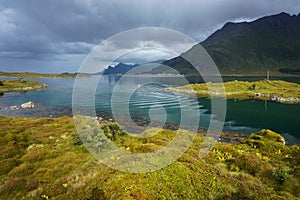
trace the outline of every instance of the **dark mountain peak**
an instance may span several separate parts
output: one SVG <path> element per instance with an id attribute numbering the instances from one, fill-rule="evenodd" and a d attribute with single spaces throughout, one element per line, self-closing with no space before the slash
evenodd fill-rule
<path id="1" fill-rule="evenodd" d="M 229 22 L 225 23 L 225 26 L 224 24 L 223 28 L 232 27 L 238 25 L 246 25 L 249 23 L 245 21 L 246 22 Z"/>
<path id="2" fill-rule="evenodd" d="M 238 23 L 234 22 L 229 22 L 225 23 L 225 24 L 222 29 L 229 29 L 237 26 L 241 27 L 242 26 L 246 26 L 250 24 L 256 24 L 256 23 L 261 21 L 265 21 L 269 19 L 275 20 L 276 19 L 288 19 L 292 17 L 297 16 L 295 15 L 291 16 L 290 14 L 283 12 L 273 15 L 263 17 L 258 19 L 251 22 L 236 22 Z"/>
<path id="3" fill-rule="evenodd" d="M 238 32 L 242 31 L 242 30 L 247 28 L 249 25 L 249 23 L 247 22 L 236 22 L 238 23 L 233 22 L 229 22 L 225 24 L 221 30 L 223 29 L 226 32 Z"/>
<path id="4" fill-rule="evenodd" d="M 286 17 L 290 17 L 291 15 L 285 12 L 282 12 L 276 15 L 273 16 Z"/>
<path id="5" fill-rule="evenodd" d="M 299 28 L 300 18 L 297 16 L 291 16 L 290 14 L 283 12 L 281 13 L 260 18 L 251 22 L 241 22 L 237 23 L 229 22 L 225 24 L 222 28 L 218 30 L 203 42 L 200 44 L 207 45 L 213 45 L 220 42 L 226 42 L 232 38 L 235 38 L 239 36 L 244 35 L 248 33 L 252 36 L 261 34 L 266 35 L 265 33 L 267 32 L 272 35 L 272 32 L 278 32 L 282 34 L 289 34 L 291 33 L 298 34 Z"/>
<path id="6" fill-rule="evenodd" d="M 263 17 L 256 20 L 250 23 L 264 22 L 272 20 L 274 21 L 275 20 L 287 20 L 292 17 L 290 14 L 283 12 L 276 14 Z"/>
<path id="7" fill-rule="evenodd" d="M 235 25 L 237 23 L 232 22 L 229 22 L 225 23 L 226 24 L 222 27 L 224 28 L 231 27 Z"/>

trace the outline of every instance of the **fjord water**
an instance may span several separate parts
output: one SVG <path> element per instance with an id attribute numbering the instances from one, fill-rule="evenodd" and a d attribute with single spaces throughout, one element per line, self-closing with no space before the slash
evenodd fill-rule
<path id="1" fill-rule="evenodd" d="M 123 108 L 128 107 L 132 118 L 136 120 L 145 120 L 149 119 L 149 111 L 156 113 L 158 120 L 163 107 L 167 116 L 167 122 L 174 123 L 180 123 L 181 108 L 185 106 L 190 106 L 196 109 L 200 109 L 200 122 L 199 126 L 204 129 L 208 127 L 211 117 L 210 110 L 211 108 L 210 99 L 204 98 L 200 98 L 196 104 L 188 95 L 180 95 L 181 105 L 178 100 L 178 96 L 161 88 L 166 87 L 182 85 L 179 77 L 139 76 L 126 77 L 125 88 L 129 89 L 121 91 L 125 94 L 134 86 L 135 90 L 130 99 L 129 104 L 121 100 L 115 99 L 117 108 L 121 113 Z M 264 128 L 270 129 L 281 133 L 288 141 L 300 143 L 300 118 L 299 113 L 300 109 L 300 105 L 289 105 L 273 102 L 269 102 L 250 100 L 236 101 L 238 100 L 227 100 L 227 111 L 225 125 L 223 131 L 244 133 L 249 134 Z M 34 80 L 48 85 L 48 89 L 40 91 L 23 93 L 7 93 L 2 97 L 0 97 L 0 115 L 9 116 L 36 117 L 56 117 L 66 115 L 72 116 L 72 97 L 74 78 L 33 78 L 27 80 Z M 119 76 L 103 76 L 98 85 L 95 95 L 95 108 L 98 113 L 111 113 L 111 96 L 116 84 L 120 78 Z M 35 109 L 14 109 L 10 107 L 15 105 L 20 106 L 23 102 L 33 101 L 36 105 Z M 265 77 L 224 77 L 223 81 L 238 80 L 246 80 L 251 81 L 263 79 Z M 274 77 L 271 79 L 280 79 L 288 81 L 300 83 L 300 78 L 294 77 Z M 143 86 L 138 85 L 141 79 L 154 83 Z M 189 80 L 192 83 L 203 81 L 198 77 L 190 77 Z M 192 120 L 198 116 L 188 115 L 188 120 Z M 84 105 L 82 109 L 89 108 L 93 108 L 93 105 Z M 82 79 L 98 78 L 92 76 L 90 77 L 79 77 Z M 90 87 L 86 86 L 87 90 Z"/>

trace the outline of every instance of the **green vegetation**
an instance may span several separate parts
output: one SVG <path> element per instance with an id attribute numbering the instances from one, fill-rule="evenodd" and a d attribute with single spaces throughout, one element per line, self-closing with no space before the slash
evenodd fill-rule
<path id="1" fill-rule="evenodd" d="M 33 119 L 0 117 L 0 199 L 295 199 L 300 198 L 300 146 L 284 146 L 284 139 L 278 134 L 268 130 L 263 130 L 252 135 L 238 144 L 217 143 L 211 152 L 203 158 L 199 157 L 200 147 L 204 139 L 202 135 L 197 135 L 191 146 L 177 161 L 162 169 L 151 173 L 131 174 L 118 171 L 110 168 L 100 163 L 87 152 L 76 133 L 72 117 Z M 123 131 L 115 123 L 103 123 L 98 127 L 118 146 L 130 152 L 153 152 L 169 143 L 177 133 L 169 130 L 154 129 L 148 130 L 144 134 L 156 135 L 149 138 L 138 138 L 132 137 Z M 87 126 L 81 128 L 97 130 L 96 128 Z M 95 136 L 99 133 L 94 131 Z"/>
<path id="2" fill-rule="evenodd" d="M 44 74 L 40 73 L 26 72 L 0 72 L 0 78 L 1 76 L 6 77 L 18 77 L 29 78 L 27 77 L 33 78 L 37 77 L 38 78 L 60 78 L 58 77 L 64 78 L 68 78 L 68 77 L 72 78 L 77 76 L 78 74 L 78 73 L 70 73 L 52 74 Z M 79 74 L 80 75 L 89 75 L 87 74 Z"/>
<path id="3" fill-rule="evenodd" d="M 0 93 L 9 92 L 22 92 L 39 90 L 43 89 L 47 87 L 47 85 L 36 82 L 30 81 L 26 81 L 25 79 L 21 78 L 18 80 L 4 80 L 0 81 Z"/>
<path id="4" fill-rule="evenodd" d="M 167 88 L 169 90 L 186 93 L 195 93 L 199 97 L 211 97 L 209 96 L 225 97 L 231 99 L 241 99 L 239 100 L 248 99 L 267 100 L 274 101 L 282 103 L 299 104 L 300 102 L 300 84 L 294 83 L 278 80 L 263 80 L 254 82 L 242 81 L 237 81 L 225 82 L 224 85 L 226 91 L 224 95 L 223 84 L 210 82 L 205 84 L 193 84 L 185 86 L 173 88 Z"/>

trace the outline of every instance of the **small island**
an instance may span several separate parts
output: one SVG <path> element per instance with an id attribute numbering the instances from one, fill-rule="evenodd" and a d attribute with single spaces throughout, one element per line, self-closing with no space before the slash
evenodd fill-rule
<path id="1" fill-rule="evenodd" d="M 24 92 L 40 90 L 47 88 L 47 86 L 46 84 L 42 84 L 38 82 L 30 81 L 28 81 L 22 78 L 21 78 L 17 80 L 1 80 L 0 83 L 0 93 L 11 92 Z"/>
<path id="2" fill-rule="evenodd" d="M 211 82 L 200 84 L 192 84 L 184 86 L 172 88 L 167 88 L 167 90 L 188 94 L 194 94 L 198 97 L 225 97 L 229 99 L 236 99 L 241 100 L 252 99 L 268 101 L 273 101 L 281 103 L 292 104 L 300 104 L 300 84 L 288 82 L 280 80 L 262 80 L 253 82 L 243 81 L 239 81 L 234 81 L 222 83 L 211 83 Z M 226 92 L 224 93 L 223 85 Z"/>

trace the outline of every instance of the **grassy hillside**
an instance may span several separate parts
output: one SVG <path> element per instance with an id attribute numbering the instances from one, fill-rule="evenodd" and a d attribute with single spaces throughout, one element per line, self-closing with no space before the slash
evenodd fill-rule
<path id="1" fill-rule="evenodd" d="M 239 100 L 248 99 L 267 100 L 279 102 L 284 103 L 296 104 L 300 103 L 300 84 L 294 83 L 278 80 L 263 80 L 254 82 L 242 81 L 233 81 L 224 83 L 225 91 L 224 95 L 223 84 L 217 83 L 213 83 L 193 84 L 185 86 L 173 88 L 168 88 L 169 90 L 186 93 L 191 93 L 195 94 L 199 97 L 208 97 L 212 96 L 221 97 L 225 97 L 231 99 L 241 99 Z"/>
<path id="2" fill-rule="evenodd" d="M 0 93 L 9 92 L 20 92 L 33 91 L 43 89 L 47 87 L 47 85 L 36 82 L 24 80 L 25 79 L 21 78 L 18 80 L 4 80 L 0 81 Z"/>
<path id="3" fill-rule="evenodd" d="M 76 133 L 72 118 L 63 117 L 59 118 L 29 119 L 0 117 L 0 199 L 295 199 L 299 198 L 300 182 L 300 146 L 284 146 L 282 136 L 268 130 L 264 130 L 251 136 L 240 144 L 235 145 L 222 143 L 218 143 L 210 153 L 203 158 L 199 158 L 200 147 L 204 136 L 197 135 L 192 145 L 183 156 L 166 168 L 150 173 L 132 174 L 120 172 L 103 165 L 93 158 L 85 149 Z M 131 137 L 120 129 L 115 123 L 104 123 L 98 128 L 104 131 L 106 136 L 112 138 L 115 144 L 131 152 L 152 152 L 166 145 L 175 135 L 174 131 L 152 129 L 159 134 L 147 139 L 139 139 Z"/>

